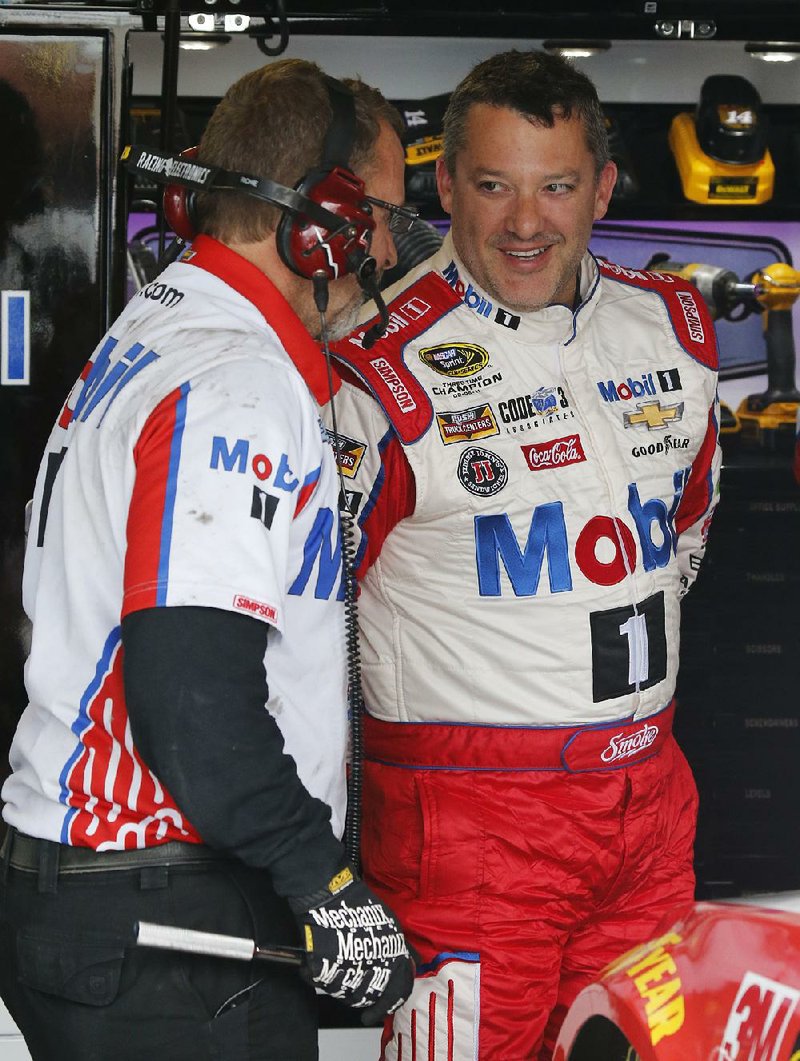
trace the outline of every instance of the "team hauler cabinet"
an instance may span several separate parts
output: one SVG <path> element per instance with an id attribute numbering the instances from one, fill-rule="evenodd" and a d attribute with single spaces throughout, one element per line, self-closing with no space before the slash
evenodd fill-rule
<path id="1" fill-rule="evenodd" d="M 762 451 L 739 450 L 725 457 L 721 481 L 721 500 L 711 528 L 706 558 L 694 588 L 683 601 L 682 640 L 678 690 L 677 735 L 694 769 L 701 800 L 696 855 L 698 898 L 715 898 L 752 892 L 800 888 L 800 856 L 796 827 L 800 795 L 800 495 L 789 456 Z"/>
<path id="2" fill-rule="evenodd" d="M 25 646 L 25 622 L 20 603 L 25 504 L 32 495 L 37 468 L 48 434 L 68 391 L 122 301 L 124 284 L 125 240 L 118 240 L 117 173 L 127 30 L 135 24 L 132 16 L 110 13 L 48 11 L 14 6 L 0 9 L 0 383 L 0 653 L 0 782 L 7 773 L 6 752 L 25 699 L 22 681 Z"/>

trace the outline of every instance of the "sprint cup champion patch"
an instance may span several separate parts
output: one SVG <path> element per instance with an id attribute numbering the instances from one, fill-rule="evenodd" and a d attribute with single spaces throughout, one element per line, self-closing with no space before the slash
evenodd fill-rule
<path id="1" fill-rule="evenodd" d="M 474 375 L 486 367 L 489 361 L 489 353 L 483 348 L 474 344 L 464 343 L 452 343 L 423 348 L 419 351 L 419 358 L 425 365 L 441 375 L 452 377 L 468 377 Z"/>
<path id="2" fill-rule="evenodd" d="M 458 478 L 464 488 L 476 496 L 487 496 L 495 494 L 504 488 L 508 480 L 508 466 L 497 454 L 479 447 L 470 447 L 462 454 L 458 464 Z"/>
<path id="3" fill-rule="evenodd" d="M 490 405 L 486 404 L 459 411 L 436 413 L 436 420 L 443 443 L 447 445 L 454 443 L 474 440 L 499 434 L 499 429 Z"/>

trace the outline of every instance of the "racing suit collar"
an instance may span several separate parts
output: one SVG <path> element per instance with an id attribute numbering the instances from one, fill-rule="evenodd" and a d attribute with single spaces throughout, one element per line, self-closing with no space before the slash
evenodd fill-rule
<path id="1" fill-rule="evenodd" d="M 199 267 L 220 279 L 249 302 L 261 313 L 269 327 L 273 330 L 319 405 L 324 406 L 331 398 L 326 365 L 322 352 L 286 299 L 262 271 L 222 243 L 207 235 L 198 235 L 179 261 Z M 340 389 L 341 381 L 334 370 L 333 375 L 334 394 Z"/>
<path id="2" fill-rule="evenodd" d="M 580 265 L 578 283 L 579 294 L 574 311 L 563 305 L 552 305 L 535 312 L 519 314 L 505 308 L 483 290 L 472 277 L 455 251 L 451 233 L 447 233 L 442 245 L 430 261 L 430 265 L 439 271 L 448 283 L 475 315 L 486 323 L 498 337 L 503 336 L 513 341 L 534 341 L 538 343 L 549 340 L 566 344 L 574 338 L 578 330 L 592 314 L 599 278 L 599 271 L 594 257 L 587 251 Z"/>

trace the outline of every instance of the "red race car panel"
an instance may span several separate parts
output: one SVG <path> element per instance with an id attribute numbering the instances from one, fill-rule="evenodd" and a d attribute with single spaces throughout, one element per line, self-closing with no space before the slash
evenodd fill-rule
<path id="1" fill-rule="evenodd" d="M 554 1053 L 554 1061 L 632 1061 L 637 1055 L 640 1061 L 800 1061 L 800 914 L 737 903 L 697 903 L 687 916 L 662 935 L 628 952 L 606 969 L 598 982 L 585 989 L 573 1004 L 564 1021 Z"/>

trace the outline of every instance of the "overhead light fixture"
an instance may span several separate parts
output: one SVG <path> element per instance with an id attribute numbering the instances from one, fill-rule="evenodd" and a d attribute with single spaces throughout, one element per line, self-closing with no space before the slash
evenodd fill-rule
<path id="1" fill-rule="evenodd" d="M 707 19 L 664 19 L 656 22 L 654 26 L 656 35 L 662 39 L 690 39 L 705 40 L 713 38 L 717 31 L 717 26 L 715 21 Z"/>
<path id="2" fill-rule="evenodd" d="M 786 63 L 800 59 L 800 42 L 770 41 L 761 42 L 746 42 L 745 51 L 753 57 L 769 62 Z"/>
<path id="3" fill-rule="evenodd" d="M 567 58 L 587 58 L 608 51 L 611 47 L 611 42 L 607 40 L 545 40 L 542 46 L 544 50 L 551 54 L 557 54 Z"/>
<path id="4" fill-rule="evenodd" d="M 179 49 L 187 51 L 208 51 L 229 43 L 231 39 L 230 35 L 222 33 L 218 33 L 200 32 L 202 33 L 181 34 L 179 41 Z"/>

